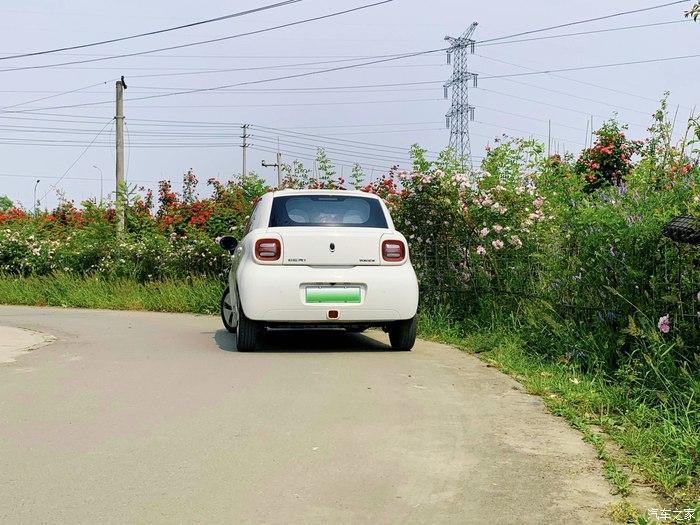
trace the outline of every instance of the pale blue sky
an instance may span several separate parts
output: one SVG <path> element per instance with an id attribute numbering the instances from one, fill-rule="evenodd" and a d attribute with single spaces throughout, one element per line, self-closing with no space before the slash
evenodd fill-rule
<path id="1" fill-rule="evenodd" d="M 241 170 L 240 130 L 230 124 L 245 122 L 295 132 L 254 129 L 248 166 L 273 182 L 275 170 L 260 168 L 260 160 L 274 161 L 274 154 L 260 149 L 275 149 L 278 136 L 284 161 L 313 154 L 314 143 L 326 144 L 330 155 L 348 165 L 357 159 L 375 176 L 394 163 L 405 163 L 406 154 L 397 149 L 417 141 L 432 151 L 443 148 L 449 139 L 443 116 L 450 106 L 439 83 L 413 86 L 307 91 L 298 89 L 447 80 L 451 72 L 443 53 L 315 76 L 251 86 L 248 90 L 218 91 L 131 102 L 132 98 L 175 90 L 221 85 L 328 67 L 313 65 L 250 71 L 215 71 L 225 69 L 276 66 L 418 51 L 443 47 L 445 34 L 458 35 L 474 20 L 480 22 L 474 38 L 486 39 L 555 24 L 654 5 L 662 1 L 519 1 L 487 2 L 395 0 L 391 3 L 339 17 L 264 34 L 151 55 L 40 70 L 0 72 L 0 108 L 98 83 L 83 91 L 13 108 L 19 110 L 113 100 L 115 79 L 125 74 L 128 86 L 126 97 L 128 179 L 153 188 L 160 178 L 172 179 L 177 190 L 182 173 L 192 167 L 203 182 L 210 177 L 225 178 Z M 685 60 L 507 79 L 482 79 L 470 95 L 477 115 L 472 127 L 472 152 L 477 157 L 491 138 L 503 132 L 546 139 L 548 118 L 558 148 L 576 151 L 583 146 L 590 113 L 597 124 L 617 110 L 621 120 L 630 123 L 630 135 L 640 137 L 664 90 L 671 90 L 671 108 L 684 121 L 700 94 L 700 57 Z M 0 55 L 26 52 L 126 35 L 221 15 L 270 3 L 262 0 L 186 2 L 180 0 L 136 2 L 24 0 L 21 8 L 0 7 Z M 115 113 L 111 104 L 49 110 L 50 115 L 0 112 L 0 192 L 31 208 L 33 184 L 39 178 L 38 195 L 49 192 L 42 203 L 51 206 L 57 201 L 52 186 Z M 558 39 L 478 47 L 470 63 L 483 77 L 538 69 L 554 69 L 700 53 L 700 24 L 689 22 Z M 229 35 L 341 10 L 371 2 L 308 0 L 259 14 L 158 36 L 41 57 L 0 61 L 0 69 L 92 58 L 96 56 L 131 52 Z M 111 123 L 57 186 L 76 202 L 99 193 L 99 172 L 103 171 L 105 194 L 113 188 L 114 167 L 113 127 Z M 680 20 L 688 3 L 546 33 L 553 34 Z M 208 122 L 208 126 L 155 121 Z M 371 146 L 347 142 L 353 140 L 376 144 Z M 609 91 L 599 85 L 635 95 Z"/>

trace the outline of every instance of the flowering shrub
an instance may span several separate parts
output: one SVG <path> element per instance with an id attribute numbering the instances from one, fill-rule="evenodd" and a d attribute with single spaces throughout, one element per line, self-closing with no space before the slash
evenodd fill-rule
<path id="1" fill-rule="evenodd" d="M 91 201 L 84 202 L 79 210 L 72 202 L 63 200 L 54 210 L 32 216 L 20 209 L 12 208 L 0 213 L 0 272 L 21 275 L 43 275 L 55 272 L 98 275 L 104 277 L 132 277 L 142 281 L 202 275 L 221 275 L 226 271 L 229 258 L 214 241 L 216 236 L 229 233 L 236 234 L 242 230 L 254 202 L 266 189 L 260 178 L 250 176 L 223 183 L 211 178 L 208 183 L 213 189 L 212 198 L 200 199 L 196 197 L 197 179 L 192 169 L 184 175 L 182 196 L 173 191 L 169 181 L 160 181 L 158 195 L 158 209 L 152 213 L 153 195 L 148 191 L 143 198 L 129 189 L 125 189 L 126 213 L 126 232 L 120 237 L 116 236 L 116 211 L 110 207 L 101 207 Z"/>
<path id="2" fill-rule="evenodd" d="M 576 172 L 584 176 L 587 184 L 587 190 L 592 191 L 607 183 L 618 186 L 623 182 L 633 167 L 632 157 L 642 149 L 643 141 L 627 140 L 625 134 L 616 121 L 612 120 L 604 124 L 596 134 L 598 138 L 594 146 L 583 151 L 575 165 Z"/>

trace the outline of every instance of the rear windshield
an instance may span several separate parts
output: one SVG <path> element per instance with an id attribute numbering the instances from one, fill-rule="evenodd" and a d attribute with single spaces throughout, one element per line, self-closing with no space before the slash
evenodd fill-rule
<path id="1" fill-rule="evenodd" d="M 269 227 L 310 226 L 388 228 L 387 221 L 380 203 L 377 199 L 355 196 L 327 195 L 300 195 L 298 196 L 282 196 L 273 198 Z"/>

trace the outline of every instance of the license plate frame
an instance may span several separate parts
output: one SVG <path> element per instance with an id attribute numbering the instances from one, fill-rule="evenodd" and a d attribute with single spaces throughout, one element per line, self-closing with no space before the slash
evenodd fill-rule
<path id="1" fill-rule="evenodd" d="M 357 304 L 361 303 L 361 286 L 349 285 L 347 286 L 309 286 L 305 287 L 305 301 L 309 304 Z"/>

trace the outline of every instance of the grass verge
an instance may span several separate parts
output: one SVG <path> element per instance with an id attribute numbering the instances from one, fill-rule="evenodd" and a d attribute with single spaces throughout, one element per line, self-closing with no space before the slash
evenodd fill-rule
<path id="1" fill-rule="evenodd" d="M 634 481 L 643 484 L 651 484 L 671 508 L 696 508 L 696 518 L 700 517 L 700 482 L 696 475 L 700 467 L 700 430 L 684 417 L 677 407 L 659 408 L 638 404 L 628 386 L 607 380 L 601 375 L 583 372 L 576 366 L 563 362 L 552 361 L 527 350 L 527 346 L 512 326 L 500 326 L 492 319 L 489 328 L 481 328 L 456 322 L 438 309 L 420 316 L 419 333 L 421 337 L 446 343 L 478 356 L 519 381 L 529 393 L 540 396 L 552 413 L 563 417 L 573 426 L 582 432 L 584 440 L 592 444 L 603 463 L 603 472 L 617 493 L 624 497 L 630 494 Z"/>
<path id="2" fill-rule="evenodd" d="M 52 276 L 30 277 L 0 276 L 0 304 L 5 304 L 125 310 L 144 310 L 168 312 L 188 312 L 204 314 L 214 314 L 218 312 L 219 302 L 225 284 L 216 279 L 206 278 L 196 278 L 142 283 L 126 278 L 103 279 L 92 277 L 79 277 L 66 274 L 58 274 Z"/>

